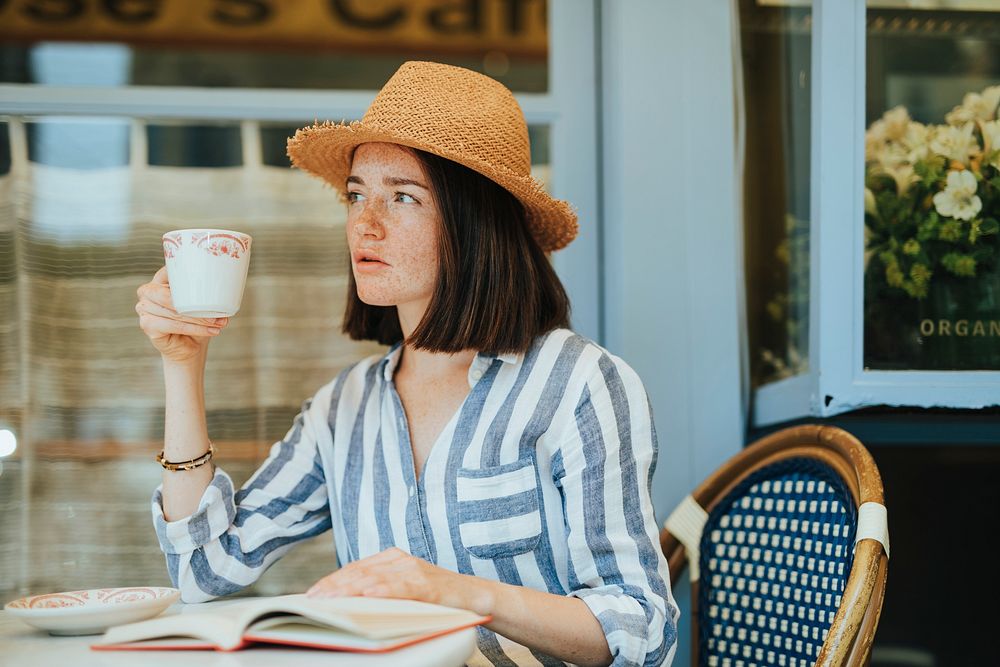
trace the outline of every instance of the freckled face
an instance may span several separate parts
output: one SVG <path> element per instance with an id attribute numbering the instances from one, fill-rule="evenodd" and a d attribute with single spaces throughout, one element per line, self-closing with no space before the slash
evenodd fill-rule
<path id="1" fill-rule="evenodd" d="M 428 181 L 416 157 L 404 147 L 388 143 L 365 143 L 356 148 L 347 185 L 349 207 L 347 225 L 348 241 L 352 257 L 352 268 L 360 300 L 370 305 L 386 306 L 427 305 L 433 293 L 438 273 L 438 241 L 440 230 L 440 215 Z"/>

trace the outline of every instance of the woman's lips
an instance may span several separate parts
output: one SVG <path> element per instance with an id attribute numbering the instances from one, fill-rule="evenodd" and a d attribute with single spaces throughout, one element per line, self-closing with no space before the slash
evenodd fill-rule
<path id="1" fill-rule="evenodd" d="M 380 270 L 389 266 L 381 258 L 373 249 L 357 249 L 352 254 L 355 270 L 366 273 Z"/>
<path id="2" fill-rule="evenodd" d="M 361 260 L 355 262 L 355 270 L 364 273 L 376 272 L 384 268 L 387 268 L 389 265 L 383 262 L 376 260 Z"/>

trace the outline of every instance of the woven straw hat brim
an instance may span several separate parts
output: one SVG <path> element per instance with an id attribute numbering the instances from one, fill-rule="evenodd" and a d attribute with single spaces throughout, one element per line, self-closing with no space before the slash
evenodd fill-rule
<path id="1" fill-rule="evenodd" d="M 425 151 L 466 166 L 499 184 L 514 195 L 524 205 L 530 229 L 541 248 L 547 252 L 562 249 L 576 237 L 578 230 L 577 216 L 568 202 L 551 197 L 534 178 L 515 173 L 499 164 L 486 162 L 382 129 L 369 127 L 362 121 L 335 123 L 328 121 L 297 130 L 295 135 L 288 140 L 287 153 L 293 165 L 324 180 L 341 193 L 345 192 L 347 178 L 350 174 L 353 151 L 359 145 L 370 142 L 394 143 Z"/>

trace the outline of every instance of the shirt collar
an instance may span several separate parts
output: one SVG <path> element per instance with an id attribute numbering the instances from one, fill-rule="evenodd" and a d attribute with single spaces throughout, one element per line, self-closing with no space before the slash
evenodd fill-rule
<path id="1" fill-rule="evenodd" d="M 392 345 L 392 346 L 380 362 L 380 367 L 383 378 L 387 381 L 390 381 L 401 357 L 402 347 L 402 341 L 399 341 Z"/>
<path id="2" fill-rule="evenodd" d="M 391 380 L 401 357 L 402 351 L 402 341 L 398 341 L 392 346 L 379 362 L 381 374 L 386 382 Z M 473 362 L 473 366 L 478 364 L 486 368 L 493 359 L 498 359 L 504 363 L 515 365 L 519 363 L 522 355 L 517 353 L 489 354 L 490 353 L 478 352 Z"/>
<path id="3" fill-rule="evenodd" d="M 516 353 L 507 353 L 496 355 L 484 355 L 480 352 L 480 356 L 484 356 L 484 358 L 495 358 L 500 360 L 505 363 L 515 365 L 520 362 L 521 355 Z"/>

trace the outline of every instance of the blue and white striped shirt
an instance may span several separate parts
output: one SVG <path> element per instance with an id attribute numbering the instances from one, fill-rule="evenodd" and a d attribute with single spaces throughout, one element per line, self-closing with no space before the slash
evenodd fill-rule
<path id="1" fill-rule="evenodd" d="M 372 356 L 343 371 L 305 403 L 283 440 L 274 444 L 266 461 L 236 494 L 228 474 L 218 468 L 194 515 L 171 523 L 163 518 L 161 487 L 153 494 L 153 519 L 171 578 L 186 601 L 202 601 L 241 590 L 297 542 L 332 529 L 339 563 L 351 562 L 394 546 L 446 569 L 582 599 L 600 622 L 617 665 L 658 665 L 673 658 L 678 611 L 670 589 L 667 564 L 660 550 L 650 493 L 657 446 L 650 405 L 640 378 L 624 361 L 566 328 L 540 336 L 525 354 L 477 355 L 469 370 L 470 392 L 432 447 L 419 480 L 415 473 L 405 413 L 392 379 L 402 349 L 398 343 L 384 356 Z M 479 627 L 478 650 L 469 665 L 564 664 Z"/>

